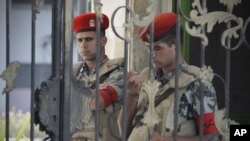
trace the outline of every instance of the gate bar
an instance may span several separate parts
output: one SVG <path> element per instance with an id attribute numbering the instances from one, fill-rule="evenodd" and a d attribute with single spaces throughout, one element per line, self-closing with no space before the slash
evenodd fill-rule
<path id="1" fill-rule="evenodd" d="M 38 10 L 38 7 L 36 7 L 35 2 L 37 1 L 33 0 L 32 1 L 31 6 L 32 6 L 31 28 L 31 90 L 31 95 L 30 110 L 31 114 L 29 115 L 31 116 L 30 120 L 30 137 L 31 141 L 33 141 L 34 137 L 34 96 L 33 94 L 35 86 L 35 47 L 36 31 L 35 33 L 36 25 L 36 10 Z"/>
<path id="2" fill-rule="evenodd" d="M 181 44 L 180 35 L 181 37 L 180 32 L 180 14 L 179 14 L 180 12 L 178 7 L 179 5 L 179 0 L 178 0 L 176 6 L 177 6 L 176 10 L 177 8 L 177 14 L 176 12 L 177 17 L 176 22 L 176 56 L 175 60 L 176 59 L 175 73 L 174 77 L 175 75 L 175 85 L 174 102 L 174 126 L 173 137 L 174 141 L 177 141 L 178 124 L 178 116 L 179 100 L 178 102 L 179 97 L 178 92 L 179 94 L 178 86 L 179 88 L 179 78 L 180 64 L 179 66 L 180 60 L 180 50 Z"/>
<path id="3" fill-rule="evenodd" d="M 154 79 L 154 77 L 155 73 L 153 72 L 155 72 L 153 66 L 153 59 L 152 61 L 153 57 L 153 52 L 154 54 L 153 50 L 154 36 L 154 18 L 153 18 L 151 23 L 150 26 L 150 36 L 151 34 L 150 39 L 150 46 L 149 50 L 150 48 L 149 55 L 149 78 Z"/>
<path id="4" fill-rule="evenodd" d="M 99 17 L 98 12 L 101 12 L 99 11 L 95 11 L 96 13 L 96 61 L 95 72 L 96 76 L 95 87 L 95 95 L 96 93 L 95 98 L 96 103 L 95 116 L 95 141 L 99 141 L 99 123 L 100 117 L 99 119 L 100 113 L 99 115 L 100 109 L 100 105 L 99 100 L 100 98 L 99 93 L 100 95 L 99 90 L 99 85 L 100 81 L 99 78 L 100 74 L 99 76 L 100 62 L 101 64 L 100 59 L 100 54 L 101 40 L 100 42 L 101 38 L 100 34 L 101 27 L 101 23 L 100 18 L 102 17 Z M 95 7 L 99 7 L 97 5 L 100 3 L 96 2 L 95 5 Z"/>
<path id="5" fill-rule="evenodd" d="M 73 1 L 71 0 L 65 0 L 63 1 L 64 11 L 64 26 L 63 35 L 64 39 L 63 44 L 63 59 L 62 57 L 63 63 L 62 61 L 63 67 L 63 71 L 61 85 L 61 90 L 60 95 L 61 93 L 60 105 L 62 106 L 60 109 L 60 114 L 61 118 L 60 119 L 59 140 L 62 141 L 69 141 L 71 140 L 70 131 L 70 110 L 71 104 L 70 106 L 71 97 L 70 92 L 71 94 L 71 86 L 72 66 L 72 29 L 73 9 Z"/>
<path id="6" fill-rule="evenodd" d="M 124 77 L 123 84 L 123 88 L 122 92 L 123 102 L 122 119 L 122 121 L 126 121 L 127 111 L 127 84 L 128 68 L 128 42 L 127 40 L 129 35 L 128 34 L 129 31 L 127 27 L 125 27 L 125 39 L 127 39 L 123 41 L 125 41 L 124 46 L 124 68 L 123 72 L 124 74 L 123 79 Z M 122 122 L 122 141 L 126 141 L 126 137 L 127 133 L 126 132 L 127 128 L 126 126 L 126 122 Z M 129 10 L 126 8 L 129 7 L 129 0 L 126 0 L 125 7 L 126 7 L 125 10 L 126 10 L 125 13 L 125 23 L 128 23 L 129 15 Z"/>
<path id="7" fill-rule="evenodd" d="M 200 90 L 201 99 L 200 100 L 200 116 L 199 121 L 200 119 L 199 130 L 199 135 L 200 141 L 203 141 L 204 139 L 203 130 L 204 126 L 203 128 L 204 120 L 204 98 L 203 100 L 204 94 L 204 86 L 203 82 L 200 82 L 201 85 Z M 201 68 L 205 66 L 205 49 L 206 49 L 204 45 L 202 43 L 201 48 L 201 53 L 200 60 L 201 58 L 200 66 Z M 207 0 L 206 2 L 206 0 L 202 0 L 202 6 L 204 10 L 206 7 Z M 204 34 L 205 34 L 205 26 L 203 26 L 202 29 L 201 33 Z"/>
<path id="8" fill-rule="evenodd" d="M 230 72 L 231 60 L 230 56 L 231 58 L 231 52 L 230 47 L 231 49 L 231 43 L 230 45 L 231 40 L 229 37 L 227 41 L 227 47 L 230 49 L 226 49 L 226 56 L 225 60 L 226 58 L 225 67 L 225 118 L 228 118 L 229 117 L 230 103 Z M 231 23 L 227 23 L 227 28 L 230 28 L 231 27 Z M 229 7 L 227 7 L 227 11 L 231 13 L 233 12 L 231 11 L 230 11 Z"/>
<path id="9" fill-rule="evenodd" d="M 6 68 L 9 65 L 10 61 L 10 33 L 9 35 L 10 27 L 10 12 L 11 0 L 6 0 Z M 6 125 L 5 123 L 6 129 L 5 135 L 6 137 L 6 141 L 9 141 L 9 105 L 10 107 L 9 102 L 9 92 L 6 92 L 6 118 L 5 116 L 6 120 Z"/>
<path id="10" fill-rule="evenodd" d="M 60 0 L 52 0 L 52 35 L 51 39 L 52 45 L 51 44 L 52 50 L 52 60 L 51 73 L 51 77 L 53 77 L 60 76 L 61 58 L 61 45 L 62 37 L 61 33 L 62 29 L 62 1 Z"/>

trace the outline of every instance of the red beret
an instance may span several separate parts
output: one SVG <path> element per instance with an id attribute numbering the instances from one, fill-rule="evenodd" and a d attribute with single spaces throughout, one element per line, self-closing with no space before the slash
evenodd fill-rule
<path id="1" fill-rule="evenodd" d="M 176 14 L 174 13 L 162 13 L 162 14 L 155 16 L 154 21 L 154 41 L 157 41 L 163 37 L 175 26 L 176 22 Z M 145 33 L 141 36 L 142 41 L 146 41 L 149 42 L 150 36 L 150 26 L 146 29 Z M 144 29 L 143 27 L 139 29 L 138 34 L 140 34 Z"/>
<path id="2" fill-rule="evenodd" d="M 74 20 L 74 26 L 73 28 L 74 32 L 83 31 L 92 31 L 96 30 L 96 13 L 85 13 L 75 17 Z M 102 18 L 101 26 L 101 30 L 104 30 L 108 28 L 109 26 L 109 21 L 108 17 L 104 14 L 102 14 L 103 20 Z"/>

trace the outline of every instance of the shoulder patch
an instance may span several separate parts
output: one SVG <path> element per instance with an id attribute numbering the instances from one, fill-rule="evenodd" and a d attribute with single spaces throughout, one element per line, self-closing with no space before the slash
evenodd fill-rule
<path id="1" fill-rule="evenodd" d="M 104 64 L 101 66 L 100 71 L 101 75 L 102 75 L 113 70 L 119 68 L 117 67 L 123 66 L 123 63 L 124 59 L 122 58 L 116 58 L 118 59 L 113 59 L 108 61 Z"/>
<path id="2" fill-rule="evenodd" d="M 114 65 L 118 66 L 116 65 L 122 66 L 124 63 L 124 58 L 118 58 L 116 59 L 112 59 L 110 60 L 106 63 L 107 67 L 110 67 Z"/>
<path id="3" fill-rule="evenodd" d="M 202 68 L 201 68 L 194 66 L 191 65 L 186 68 L 188 69 L 183 69 L 182 71 L 187 74 L 190 75 L 191 75 L 196 78 L 202 79 L 204 81 L 212 82 L 212 80 L 214 76 L 212 68 L 209 66 L 205 66 Z"/>
<path id="4" fill-rule="evenodd" d="M 196 78 L 198 77 L 200 72 L 200 68 L 197 67 L 192 65 L 190 65 L 186 68 L 181 70 L 185 73 L 191 75 Z"/>

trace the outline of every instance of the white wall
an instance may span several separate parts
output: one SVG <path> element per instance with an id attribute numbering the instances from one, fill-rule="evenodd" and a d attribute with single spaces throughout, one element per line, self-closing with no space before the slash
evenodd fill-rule
<path id="1" fill-rule="evenodd" d="M 125 4 L 125 0 L 101 0 L 102 5 L 103 3 L 102 12 L 105 13 L 109 17 L 110 21 L 110 26 L 108 30 L 107 31 L 108 42 L 106 48 L 106 53 L 110 58 L 114 58 L 123 57 L 124 55 L 124 41 L 118 38 L 113 32 L 111 26 L 111 17 L 115 9 L 120 6 L 124 6 Z M 125 20 L 125 10 L 123 9 L 121 9 L 116 15 L 114 20 L 117 31 L 121 36 L 124 36 L 124 29 L 123 25 Z"/>

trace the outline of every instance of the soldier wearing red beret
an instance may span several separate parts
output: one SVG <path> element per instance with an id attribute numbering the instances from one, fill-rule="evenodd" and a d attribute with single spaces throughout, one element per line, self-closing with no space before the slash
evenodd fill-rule
<path id="1" fill-rule="evenodd" d="M 105 54 L 105 47 L 107 42 L 107 38 L 105 34 L 105 30 L 109 27 L 109 21 L 108 17 L 104 14 L 102 14 L 101 24 L 100 53 L 100 58 L 99 62 L 97 62 L 96 57 L 96 43 L 97 39 L 96 26 L 97 25 L 95 13 L 84 13 L 74 18 L 74 27 L 73 29 L 76 34 L 77 46 L 77 50 L 83 61 L 75 64 L 74 69 L 74 74 L 77 79 L 84 81 L 86 85 L 92 89 L 95 89 L 96 71 L 99 71 L 100 76 L 99 81 L 100 79 L 99 91 L 100 95 L 99 99 L 100 111 L 100 130 L 99 128 L 100 136 L 101 141 L 115 141 L 116 139 L 112 137 L 106 124 L 111 124 L 111 127 L 116 125 L 116 121 L 108 122 L 108 118 L 113 111 L 113 107 L 119 108 L 118 100 L 119 102 L 121 99 L 121 95 L 123 80 L 123 58 L 116 59 L 110 60 Z M 94 141 L 95 135 L 94 123 L 95 119 L 92 112 L 88 114 L 93 116 L 89 117 L 89 121 L 83 125 L 83 129 L 73 135 L 73 139 L 78 140 Z M 95 91 L 92 92 L 92 98 L 87 105 L 89 105 L 89 111 L 95 111 L 96 109 L 95 95 Z M 95 70 L 96 63 L 101 63 L 100 64 L 100 70 Z"/>
<path id="2" fill-rule="evenodd" d="M 155 71 L 155 81 L 160 82 L 159 90 L 155 98 L 156 112 L 160 120 L 155 122 L 152 137 L 152 141 L 164 141 L 173 140 L 174 120 L 174 106 L 175 72 L 176 64 L 180 64 L 179 80 L 178 93 L 179 91 L 178 108 L 178 121 L 177 132 L 178 140 L 192 141 L 199 140 L 199 128 L 201 112 L 200 107 L 200 102 L 202 97 L 204 104 L 204 111 L 203 115 L 204 119 L 203 128 L 204 137 L 208 138 L 208 135 L 217 131 L 214 121 L 214 110 L 217 110 L 216 95 L 215 90 L 210 80 L 203 80 L 201 85 L 199 78 L 200 68 L 189 65 L 180 57 L 180 62 L 176 62 L 176 24 L 177 16 L 173 13 L 163 13 L 154 17 L 154 28 L 153 55 L 152 59 Z M 141 72 L 140 75 L 136 72 L 131 71 L 128 75 L 128 97 L 127 120 L 127 125 L 128 141 L 144 141 L 148 140 L 148 125 L 143 123 L 143 119 L 147 111 L 149 100 L 144 88 L 142 87 L 151 87 L 141 84 L 150 79 L 148 74 L 150 70 L 147 68 Z M 150 28 L 148 28 L 145 33 L 142 34 L 141 39 L 145 42 L 150 42 Z M 201 96 L 200 89 L 203 83 L 204 97 Z M 140 34 L 145 29 L 141 28 L 139 31 Z M 121 124 L 121 117 L 118 122 Z"/>

